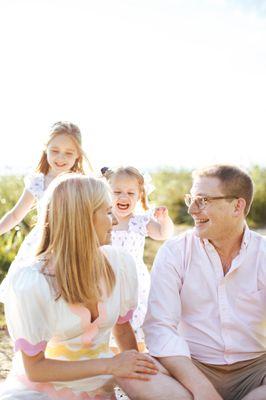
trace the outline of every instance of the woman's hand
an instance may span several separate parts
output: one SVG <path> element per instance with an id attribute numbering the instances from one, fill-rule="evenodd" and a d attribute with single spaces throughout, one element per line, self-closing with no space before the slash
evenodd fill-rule
<path id="1" fill-rule="evenodd" d="M 133 379 L 137 379 L 146 381 L 150 380 L 149 375 L 154 375 L 158 373 L 158 368 L 155 364 L 150 356 L 146 354 L 137 352 L 136 350 L 131 350 L 120 353 L 109 360 L 112 362 L 110 363 L 110 373 L 116 377 Z"/>

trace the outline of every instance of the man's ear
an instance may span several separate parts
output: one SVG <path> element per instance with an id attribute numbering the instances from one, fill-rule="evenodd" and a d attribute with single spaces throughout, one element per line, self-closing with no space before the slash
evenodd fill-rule
<path id="1" fill-rule="evenodd" d="M 236 216 L 243 215 L 245 215 L 246 200 L 243 198 L 239 198 L 237 199 L 236 200 L 235 205 L 234 212 Z"/>

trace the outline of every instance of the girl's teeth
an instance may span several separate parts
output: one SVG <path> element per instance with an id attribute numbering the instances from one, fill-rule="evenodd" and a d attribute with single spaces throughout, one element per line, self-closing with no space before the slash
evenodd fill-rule
<path id="1" fill-rule="evenodd" d="M 128 207 L 128 205 L 119 204 L 117 205 L 119 209 L 126 210 Z"/>

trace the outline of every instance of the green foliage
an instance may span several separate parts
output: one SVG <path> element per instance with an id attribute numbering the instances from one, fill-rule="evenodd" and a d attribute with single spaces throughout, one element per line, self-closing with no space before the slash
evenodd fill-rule
<path id="1" fill-rule="evenodd" d="M 184 194 L 188 193 L 190 189 L 191 185 L 191 171 L 187 170 L 181 170 L 177 171 L 173 169 L 167 169 L 163 170 L 160 170 L 152 174 L 153 179 L 153 183 L 157 189 L 150 195 L 151 201 L 157 205 L 163 205 L 167 207 L 169 211 L 169 213 L 175 224 L 191 224 L 192 220 L 187 212 L 187 208 L 184 202 Z"/>
<path id="2" fill-rule="evenodd" d="M 31 211 L 21 223 L 9 232 L 5 234 L 0 236 L 0 282 L 3 279 L 8 269 L 10 264 L 14 259 L 21 244 L 24 238 L 34 224 L 36 219 L 34 211 Z M 0 217 L 6 214 L 16 203 L 23 191 L 24 184 L 23 183 L 23 179 L 21 177 L 11 176 L 0 176 Z"/>
<path id="3" fill-rule="evenodd" d="M 265 227 L 266 223 L 266 168 L 262 168 L 258 166 L 253 166 L 250 171 L 250 173 L 254 182 L 255 190 L 254 199 L 249 215 L 247 219 L 250 225 L 257 228 L 261 227 Z"/>

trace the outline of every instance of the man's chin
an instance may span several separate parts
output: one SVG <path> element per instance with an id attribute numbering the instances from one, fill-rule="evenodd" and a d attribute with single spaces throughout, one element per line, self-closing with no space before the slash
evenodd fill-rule
<path id="1" fill-rule="evenodd" d="M 203 229 L 201 226 L 201 228 L 196 226 L 194 226 L 194 231 L 196 235 L 197 236 L 201 239 L 208 239 L 208 236 L 207 229 Z"/>

